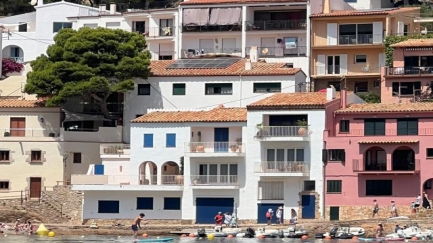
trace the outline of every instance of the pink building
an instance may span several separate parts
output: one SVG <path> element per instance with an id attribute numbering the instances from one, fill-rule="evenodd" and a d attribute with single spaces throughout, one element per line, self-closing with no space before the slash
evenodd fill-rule
<path id="1" fill-rule="evenodd" d="M 325 175 L 325 192 L 326 218 L 333 220 L 362 219 L 371 217 L 373 200 L 377 200 L 381 209 L 378 214 L 382 217 L 388 217 L 390 213 L 389 209 L 391 199 L 395 201 L 400 215 L 408 215 L 410 203 L 424 190 L 433 197 L 432 182 L 433 170 L 433 103 L 428 102 L 408 103 L 362 104 L 348 104 L 342 91 L 341 100 L 341 108 L 334 111 L 330 110 L 324 134 L 324 149 L 322 157 L 326 164 Z M 388 93 L 381 97 L 392 96 Z"/>

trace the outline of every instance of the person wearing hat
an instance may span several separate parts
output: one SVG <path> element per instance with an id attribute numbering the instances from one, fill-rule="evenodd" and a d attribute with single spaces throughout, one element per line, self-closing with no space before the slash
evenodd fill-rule
<path id="1" fill-rule="evenodd" d="M 279 206 L 276 212 L 277 224 L 281 224 L 282 223 L 281 220 L 283 207 L 280 206 L 280 208 Z"/>

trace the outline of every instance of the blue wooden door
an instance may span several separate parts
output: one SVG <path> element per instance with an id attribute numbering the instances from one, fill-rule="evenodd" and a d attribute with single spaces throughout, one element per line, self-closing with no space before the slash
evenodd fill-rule
<path id="1" fill-rule="evenodd" d="M 284 205 L 282 204 L 278 204 L 264 203 L 260 204 L 259 202 L 258 207 L 257 223 L 267 223 L 266 213 L 270 207 L 273 210 L 274 214 L 272 218 L 272 223 L 275 223 L 277 219 L 276 218 L 276 212 L 279 206 L 284 207 Z M 284 213 L 283 212 L 281 220 L 282 218 L 282 222 L 283 220 Z"/>
<path id="2" fill-rule="evenodd" d="M 196 198 L 196 224 L 213 224 L 215 223 L 214 219 L 215 215 L 219 212 L 225 213 L 227 212 L 232 213 L 234 205 L 234 198 Z"/>
<path id="3" fill-rule="evenodd" d="M 214 151 L 217 152 L 228 152 L 229 130 L 229 128 L 214 128 L 214 137 L 215 147 Z"/>
<path id="4" fill-rule="evenodd" d="M 315 217 L 315 196 L 313 195 L 302 195 L 302 218 L 305 219 L 314 219 Z"/>
<path id="5" fill-rule="evenodd" d="M 104 175 L 104 165 L 95 165 L 94 168 L 94 175 Z"/>

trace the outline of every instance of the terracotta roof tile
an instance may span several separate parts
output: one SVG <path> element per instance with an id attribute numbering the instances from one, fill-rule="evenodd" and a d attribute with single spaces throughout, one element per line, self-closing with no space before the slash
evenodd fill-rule
<path id="1" fill-rule="evenodd" d="M 246 122 L 247 118 L 247 110 L 244 108 L 223 108 L 215 108 L 211 110 L 197 111 L 157 111 L 146 114 L 131 121 L 133 123 L 174 123 L 197 122 Z"/>
<path id="2" fill-rule="evenodd" d="M 433 112 L 433 102 L 419 102 L 415 103 L 404 103 L 406 104 L 399 103 L 387 104 L 375 103 L 353 104 L 349 105 L 346 109 L 340 109 L 334 112 L 337 113 L 373 113 L 380 112 L 384 113 L 413 112 Z"/>
<path id="3" fill-rule="evenodd" d="M 374 10 L 335 10 L 330 13 L 313 14 L 309 16 L 311 17 L 309 18 L 326 17 L 334 17 L 353 16 L 359 16 L 378 15 L 382 15 L 395 14 L 407 12 L 410 12 L 414 10 L 418 10 L 421 8 L 417 7 L 407 7 L 403 8 L 386 9 Z"/>
<path id="4" fill-rule="evenodd" d="M 0 108 L 28 108 L 41 107 L 45 107 L 45 102 L 40 100 L 27 100 L 9 99 L 0 99 Z"/>
<path id="5" fill-rule="evenodd" d="M 190 1 L 186 1 L 179 3 L 182 5 L 190 5 L 219 4 L 235 3 L 242 4 L 261 3 L 273 3 L 292 2 L 307 2 L 307 0 L 188 0 Z"/>
<path id="6" fill-rule="evenodd" d="M 405 41 L 404 41 L 391 45 L 391 47 L 433 47 L 433 39 L 409 39 Z"/>
<path id="7" fill-rule="evenodd" d="M 262 62 L 252 63 L 252 70 L 245 70 L 246 59 L 240 59 L 240 60 L 226 68 L 201 68 L 193 69 L 179 68 L 167 69 L 168 66 L 177 60 L 152 61 L 150 67 L 152 72 L 151 76 L 235 76 L 242 75 L 247 76 L 282 75 L 294 75 L 302 70 L 299 68 L 291 68 L 285 67 L 286 63 L 264 63 Z"/>
<path id="8" fill-rule="evenodd" d="M 299 92 L 297 93 L 278 93 L 266 98 L 253 103 L 247 106 L 248 109 L 255 109 L 272 108 L 270 107 L 279 108 L 302 108 L 306 109 L 317 108 L 323 108 L 325 104 L 329 102 L 326 98 L 328 93 L 324 92 Z M 339 93 L 337 93 L 336 98 L 339 98 Z"/>
<path id="9" fill-rule="evenodd" d="M 413 143 L 417 143 L 420 141 L 418 140 L 362 140 L 357 143 L 362 144 L 404 144 Z"/>

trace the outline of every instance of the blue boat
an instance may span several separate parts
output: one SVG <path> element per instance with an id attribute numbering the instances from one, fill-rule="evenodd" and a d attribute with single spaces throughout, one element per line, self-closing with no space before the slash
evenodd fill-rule
<path id="1" fill-rule="evenodd" d="M 134 242 L 168 242 L 173 241 L 173 238 L 151 238 L 149 239 L 141 239 Z"/>

